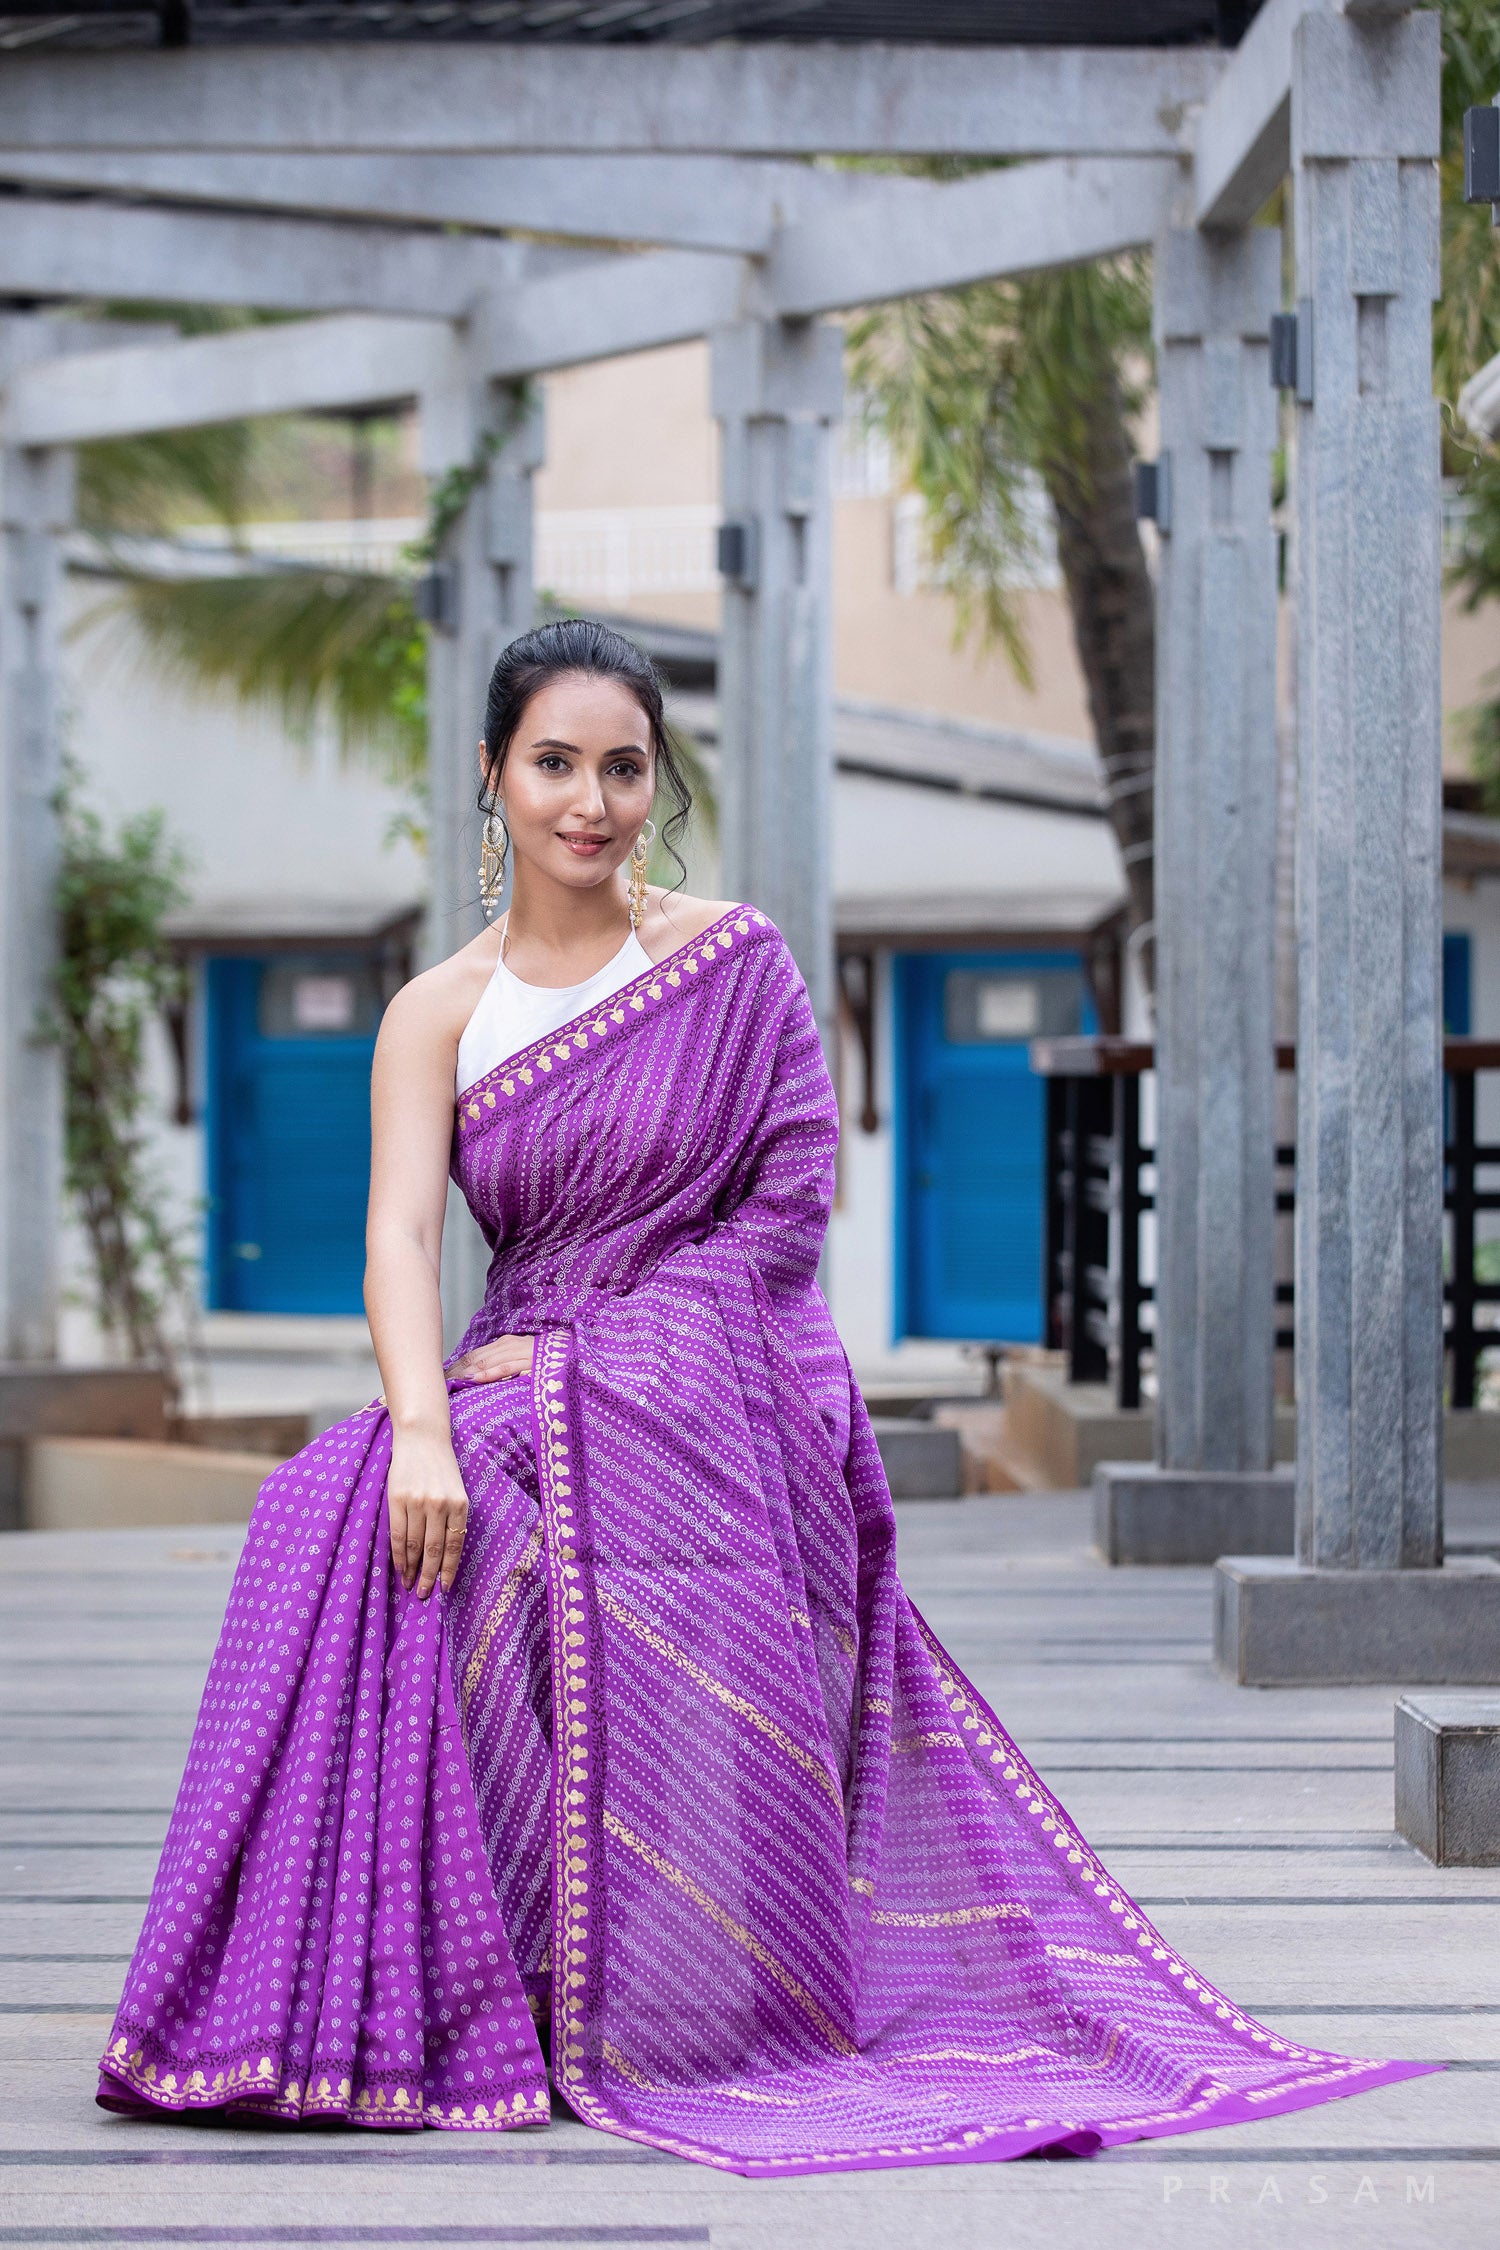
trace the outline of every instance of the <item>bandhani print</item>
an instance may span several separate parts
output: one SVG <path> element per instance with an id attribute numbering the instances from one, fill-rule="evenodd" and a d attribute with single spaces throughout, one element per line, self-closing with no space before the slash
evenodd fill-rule
<path id="1" fill-rule="evenodd" d="M 804 987 L 780 935 L 757 910 L 739 907 L 603 1006 L 508 1060 L 461 1099 L 453 1169 L 495 1252 L 485 1298 L 462 1349 L 511 1331 L 537 1337 L 531 1382 L 450 1383 L 454 1439 L 472 1511 L 455 1591 L 424 1604 L 393 1579 L 384 1507 L 391 1430 L 377 1405 L 325 1433 L 266 1481 L 241 1559 L 145 1922 L 101 2068 L 105 2107 L 340 2119 L 374 2128 L 491 2131 L 546 2125 L 552 2082 L 586 2123 L 724 2170 L 761 2177 L 1095 2149 L 1290 2111 L 1439 2067 L 1343 2056 L 1290 2043 L 1248 2016 L 1177 1954 L 1109 1873 L 902 1592 L 889 1494 L 868 1419 L 814 1276 L 832 1198 L 837 1111 Z"/>

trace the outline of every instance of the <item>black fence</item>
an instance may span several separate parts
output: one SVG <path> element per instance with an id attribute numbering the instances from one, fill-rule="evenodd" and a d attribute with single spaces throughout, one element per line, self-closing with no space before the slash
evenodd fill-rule
<path id="1" fill-rule="evenodd" d="M 1034 1041 L 1032 1065 L 1046 1080 L 1046 1165 L 1045 1288 L 1047 1344 L 1067 1354 L 1069 1381 L 1113 1385 L 1116 1404 L 1125 1409 L 1141 1405 L 1143 1356 L 1152 1346 L 1153 1289 L 1141 1276 L 1141 1219 L 1155 1204 L 1144 1177 L 1155 1165 L 1155 1149 L 1141 1143 L 1141 1077 L 1154 1066 L 1151 1044 L 1104 1036 Z M 1500 1182 L 1500 1144 L 1478 1140 L 1476 1082 L 1480 1072 L 1500 1069 L 1500 1042 L 1456 1037 L 1444 1041 L 1445 1101 L 1444 1200 L 1449 1219 L 1444 1296 L 1450 1403 L 1458 1408 L 1475 1405 L 1481 1352 L 1500 1347 L 1500 1327 L 1478 1324 L 1479 1307 L 1500 1303 L 1500 1251 L 1494 1279 L 1477 1272 L 1478 1222 L 1482 1212 L 1500 1212 L 1500 1185 L 1481 1187 L 1479 1175 L 1493 1167 Z M 1289 1215 L 1295 1207 L 1295 1148 L 1278 1144 L 1276 1210 Z M 1276 1346 L 1291 1349 L 1293 1284 L 1278 1283 Z M 1277 1071 L 1295 1071 L 1294 1050 L 1277 1047 Z"/>

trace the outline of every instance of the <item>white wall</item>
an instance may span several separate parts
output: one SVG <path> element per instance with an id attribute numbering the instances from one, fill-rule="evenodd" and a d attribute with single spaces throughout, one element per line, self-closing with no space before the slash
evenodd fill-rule
<path id="1" fill-rule="evenodd" d="M 274 718 L 169 686 L 149 664 L 127 621 L 99 616 L 108 582 L 75 577 L 69 584 L 70 633 L 64 659 L 65 742 L 84 770 L 86 799 L 112 820 L 152 805 L 164 808 L 173 836 L 188 849 L 194 898 L 205 905 L 232 901 L 347 902 L 372 910 L 409 903 L 426 887 L 422 860 L 408 841 L 387 845 L 387 830 L 405 802 L 400 792 L 339 760 L 336 744 L 323 729 L 305 749 L 290 740 Z"/>
<path id="2" fill-rule="evenodd" d="M 425 887 L 424 861 L 409 841 L 385 842 L 392 820 L 407 804 L 402 794 L 341 761 L 326 731 L 305 750 L 290 742 L 274 720 L 164 684 L 123 622 L 96 615 L 110 588 L 96 579 L 74 578 L 67 591 L 72 630 L 64 648 L 64 744 L 82 769 L 81 796 L 112 828 L 131 814 L 158 806 L 166 813 L 169 833 L 189 854 L 188 881 L 196 906 L 221 907 L 236 902 L 393 910 L 419 899 Z M 150 1111 L 160 1120 L 150 1138 L 150 1156 L 176 1220 L 198 1241 L 205 1188 L 205 1153 L 202 1126 L 170 1123 L 176 1092 L 175 1070 L 165 1032 L 157 1026 L 149 1042 Z M 87 1250 L 75 1226 L 64 1231 L 63 1354 L 71 1360 L 98 1360 L 110 1352 L 91 1315 Z M 201 1101 L 202 1023 L 191 1040 L 199 1076 L 194 1103 Z"/>
<path id="3" fill-rule="evenodd" d="M 841 901 L 916 896 L 937 899 L 955 894 L 992 899 L 998 911 L 1010 900 L 1046 900 L 1049 918 L 1066 899 L 1076 927 L 1104 910 L 1120 893 L 1119 856 L 1107 823 L 842 773 L 835 783 L 833 854 L 835 895 Z"/>

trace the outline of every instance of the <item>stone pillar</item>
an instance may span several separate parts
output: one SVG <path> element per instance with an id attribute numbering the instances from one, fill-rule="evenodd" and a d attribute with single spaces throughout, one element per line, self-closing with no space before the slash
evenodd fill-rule
<path id="1" fill-rule="evenodd" d="M 0 1360 L 44 1360 L 55 1356 L 57 1342 L 58 1240 L 62 1195 L 62 1092 L 60 1055 L 36 1039 L 37 1019 L 49 1005 L 57 950 L 53 898 L 59 851 L 55 796 L 59 784 L 58 675 L 62 567 L 59 539 L 72 520 L 72 453 L 0 447 Z M 11 366 L 48 350 L 44 323 L 0 319 L 0 385 Z"/>
<path id="2" fill-rule="evenodd" d="M 761 906 L 781 929 L 803 973 L 826 1041 L 831 1033 L 834 1007 L 831 844 L 832 738 L 832 445 L 842 398 L 842 334 L 832 323 L 750 320 L 721 329 L 712 338 L 713 410 L 722 428 L 723 529 L 720 556 L 725 581 L 720 673 L 722 883 L 726 896 Z"/>
<path id="3" fill-rule="evenodd" d="M 448 478 L 472 485 L 443 537 L 423 598 L 428 617 L 429 862 L 431 887 L 424 951 L 428 963 L 447 958 L 484 927 L 478 880 L 482 819 L 477 805 L 481 778 L 478 750 L 489 674 L 504 645 L 533 624 L 531 480 L 544 455 L 540 400 L 531 389 L 474 381 L 423 401 L 424 463 L 440 500 Z M 490 1253 L 456 1188 L 450 1190 L 442 1272 L 445 1337 L 451 1349 L 481 1299 Z"/>
<path id="4" fill-rule="evenodd" d="M 1155 247 L 1155 308 L 1160 414 L 1156 771 L 1157 961 L 1157 1467 L 1105 1466 L 1095 1477 L 1099 1548 L 1111 1561 L 1212 1562 L 1223 1551 L 1287 1551 L 1291 1533 L 1291 1481 L 1272 1477 L 1274 1291 L 1274 931 L 1276 840 L 1276 559 L 1269 505 L 1277 404 L 1268 373 L 1269 323 L 1280 299 L 1281 238 L 1269 228 L 1213 234 L 1171 229 Z"/>
<path id="5" fill-rule="evenodd" d="M 1297 1552 L 1294 1562 L 1221 1561 L 1217 1572 L 1218 1661 L 1239 1680 L 1485 1680 L 1500 1677 L 1500 1574 L 1494 1564 L 1441 1565 L 1442 1188 L 1440 1030 L 1439 425 L 1431 378 L 1431 305 L 1438 288 L 1439 21 L 1425 11 L 1391 19 L 1317 12 L 1298 22 L 1293 45 L 1292 144 L 1297 266 L 1295 541 L 1298 756 Z"/>

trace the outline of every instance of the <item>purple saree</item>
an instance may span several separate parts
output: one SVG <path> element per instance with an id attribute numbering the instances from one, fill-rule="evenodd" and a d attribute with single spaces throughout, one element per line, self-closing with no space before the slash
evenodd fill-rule
<path id="1" fill-rule="evenodd" d="M 454 1595 L 422 1604 L 392 1579 L 384 1502 L 389 1425 L 375 1406 L 320 1438 L 266 1481 L 252 1521 L 145 1924 L 102 2066 L 101 2103 L 475 2131 L 546 2123 L 549 2087 L 536 2025 L 549 2027 L 554 2082 L 585 2122 L 733 2172 L 763 2175 L 1076 2151 L 1276 2114 L 1436 2067 L 1345 2058 L 1288 2044 L 1203 1983 L 1122 1892 L 906 1599 L 895 1572 L 893 1516 L 875 1442 L 814 1276 L 831 1196 L 837 1113 L 802 983 L 775 929 L 741 908 L 606 1005 L 497 1069 L 460 1103 L 454 1169 L 497 1252 L 467 1346 L 510 1331 L 537 1335 L 533 1380 L 453 1387 L 453 1430 L 472 1515 Z"/>

